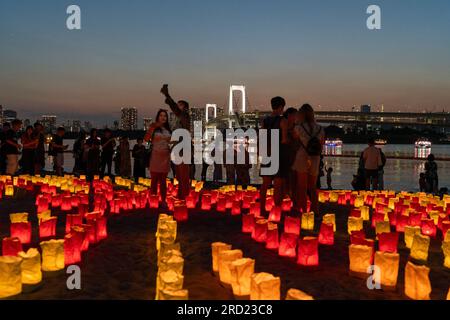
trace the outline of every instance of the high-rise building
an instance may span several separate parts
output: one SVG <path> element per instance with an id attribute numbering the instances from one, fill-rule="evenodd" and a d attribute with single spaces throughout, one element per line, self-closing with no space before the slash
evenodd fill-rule
<path id="1" fill-rule="evenodd" d="M 17 119 L 17 112 L 13 110 L 4 110 L 3 113 L 3 120 L 6 122 L 10 122 L 16 119 Z"/>
<path id="2" fill-rule="evenodd" d="M 202 108 L 194 107 L 190 109 L 191 127 L 192 131 L 194 128 L 194 122 L 197 121 L 201 121 L 202 123 L 202 125 L 204 125 L 206 121 L 206 117 L 205 108 Z"/>
<path id="3" fill-rule="evenodd" d="M 151 125 L 153 121 L 153 119 L 151 118 L 143 118 L 143 126 L 145 131 L 147 131 Z"/>
<path id="4" fill-rule="evenodd" d="M 76 132 L 77 133 L 81 131 L 81 121 L 79 120 L 73 120 L 72 123 L 72 132 Z"/>
<path id="5" fill-rule="evenodd" d="M 120 127 L 122 130 L 131 131 L 137 130 L 138 122 L 138 113 L 136 108 L 132 107 L 133 108 L 122 108 L 121 111 L 121 122 Z"/>
<path id="6" fill-rule="evenodd" d="M 56 130 L 56 123 L 57 117 L 54 115 L 43 115 L 41 118 L 41 123 L 45 129 L 46 131 L 53 132 Z"/>
<path id="7" fill-rule="evenodd" d="M 363 113 L 370 113 L 371 111 L 371 106 L 369 105 L 362 105 L 360 109 L 360 112 Z"/>

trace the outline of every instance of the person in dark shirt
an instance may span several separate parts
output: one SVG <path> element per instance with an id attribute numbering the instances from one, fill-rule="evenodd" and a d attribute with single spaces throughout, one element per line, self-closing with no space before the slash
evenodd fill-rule
<path id="1" fill-rule="evenodd" d="M 116 144 L 115 138 L 113 137 L 112 132 L 111 130 L 107 128 L 104 132 L 104 135 L 101 140 L 101 144 L 102 150 L 101 155 L 100 172 L 103 177 L 104 177 L 106 168 L 108 168 L 107 171 L 107 175 L 110 176 L 112 175 L 112 164 L 114 152 Z"/>
<path id="2" fill-rule="evenodd" d="M 21 167 L 23 173 L 33 175 L 34 173 L 34 166 L 36 150 L 39 141 L 34 134 L 34 129 L 32 126 L 28 126 L 24 132 L 21 137 L 21 142 L 23 146 L 22 152 L 22 156 L 20 162 Z"/>
<path id="3" fill-rule="evenodd" d="M 80 134 L 78 138 L 75 142 L 73 146 L 73 156 L 75 161 L 73 171 L 75 173 L 84 174 L 86 169 L 86 166 L 84 160 L 83 162 L 84 146 L 86 138 L 86 133 L 84 132 L 80 132 Z"/>
<path id="4" fill-rule="evenodd" d="M 53 137 L 51 144 L 51 149 L 50 153 L 53 157 L 54 163 L 54 168 L 56 175 L 61 176 L 63 175 L 64 157 L 64 151 L 68 149 L 68 145 L 64 145 L 64 141 L 63 138 L 65 134 L 65 130 L 63 127 L 59 127 L 56 133 Z"/>
<path id="5" fill-rule="evenodd" d="M 34 125 L 34 134 L 33 132 L 34 138 L 38 140 L 37 146 L 35 150 L 34 165 L 34 174 L 35 174 L 39 175 L 45 166 L 45 142 L 44 129 L 43 125 L 38 122 L 37 121 Z"/>
<path id="6" fill-rule="evenodd" d="M 12 122 L 12 128 L 7 131 L 6 134 L 5 152 L 7 161 L 6 174 L 10 175 L 14 175 L 18 170 L 19 150 L 22 146 L 18 142 L 17 134 L 20 130 L 22 126 L 22 121 L 17 119 Z"/>
<path id="7" fill-rule="evenodd" d="M 90 133 L 90 137 L 86 141 L 86 146 L 88 150 L 87 169 L 87 175 L 90 181 L 94 176 L 99 174 L 100 156 L 100 150 L 101 140 L 98 136 L 97 129 L 93 128 Z"/>
<path id="8" fill-rule="evenodd" d="M 11 127 L 10 123 L 6 122 L 5 122 L 2 127 L 2 131 L 0 133 L 0 139 L 1 143 L 0 148 L 0 174 L 5 174 L 6 172 L 6 155 L 5 151 L 6 143 L 6 133 Z"/>
<path id="9" fill-rule="evenodd" d="M 134 177 L 138 182 L 139 177 L 145 178 L 146 162 L 145 164 L 146 154 L 146 150 L 144 145 L 143 144 L 143 140 L 144 139 L 141 138 L 137 139 L 137 144 L 133 147 L 132 154 L 132 155 L 134 159 Z"/>

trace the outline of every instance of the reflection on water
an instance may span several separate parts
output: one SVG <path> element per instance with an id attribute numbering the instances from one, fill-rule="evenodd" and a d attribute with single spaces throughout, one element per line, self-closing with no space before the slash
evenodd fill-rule
<path id="1" fill-rule="evenodd" d="M 337 146 L 325 145 L 324 148 L 324 154 L 329 156 L 334 155 L 343 155 L 342 146 Z"/>

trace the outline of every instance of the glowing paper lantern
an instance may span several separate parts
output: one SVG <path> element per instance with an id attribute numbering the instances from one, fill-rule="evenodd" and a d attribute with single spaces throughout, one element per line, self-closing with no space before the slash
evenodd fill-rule
<path id="1" fill-rule="evenodd" d="M 271 274 L 267 273 L 254 273 L 251 278 L 251 287 L 250 300 L 280 300 L 280 277 L 275 277 Z"/>
<path id="2" fill-rule="evenodd" d="M 421 226 L 422 234 L 431 237 L 436 237 L 436 235 L 437 229 L 433 219 L 423 219 L 422 222 Z"/>
<path id="3" fill-rule="evenodd" d="M 234 215 L 240 215 L 241 213 L 241 201 L 233 201 L 231 209 L 231 214 Z"/>
<path id="4" fill-rule="evenodd" d="M 268 226 L 268 221 L 265 219 L 258 219 L 255 223 L 254 231 L 252 235 L 252 237 L 255 241 L 260 242 L 266 242 Z"/>
<path id="5" fill-rule="evenodd" d="M 296 257 L 296 249 L 298 240 L 298 236 L 296 234 L 284 233 L 283 233 L 280 240 L 278 252 L 279 255 L 285 257 L 289 257 L 293 258 Z"/>
<path id="6" fill-rule="evenodd" d="M 232 289 L 235 296 L 240 297 L 249 296 L 251 289 L 251 278 L 254 273 L 255 260 L 248 258 L 244 258 L 233 261 L 230 266 L 231 282 Z"/>
<path id="7" fill-rule="evenodd" d="M 392 233 L 382 233 L 378 234 L 379 246 L 379 251 L 384 252 L 393 253 L 397 253 L 398 247 L 398 243 L 399 235 L 396 231 Z"/>
<path id="8" fill-rule="evenodd" d="M 211 210 L 211 195 L 207 194 L 203 194 L 201 204 L 201 210 L 203 210 L 207 211 Z"/>
<path id="9" fill-rule="evenodd" d="M 39 235 L 41 239 L 46 238 L 55 237 L 56 235 L 56 229 L 57 217 L 52 217 L 46 220 L 40 221 L 39 228 Z"/>
<path id="10" fill-rule="evenodd" d="M 412 246 L 413 240 L 415 235 L 421 233 L 421 228 L 416 226 L 417 227 L 406 226 L 405 228 L 404 235 L 404 239 L 406 247 L 410 249 Z"/>
<path id="11" fill-rule="evenodd" d="M 158 286 L 157 284 L 158 296 L 160 291 L 164 290 L 175 291 L 182 290 L 183 286 L 184 278 L 185 277 L 172 270 L 168 270 L 170 271 L 161 272 L 158 277 Z"/>
<path id="12" fill-rule="evenodd" d="M 266 244 L 266 248 L 269 249 L 278 249 L 279 247 L 279 240 L 278 225 L 273 223 L 268 223 L 267 225 Z"/>
<path id="13" fill-rule="evenodd" d="M 400 255 L 396 253 L 381 252 L 379 251 L 375 253 L 375 265 L 379 268 L 380 272 L 379 277 L 380 275 L 380 283 L 383 287 L 388 289 L 395 288 L 397 284 L 397 280 L 398 276 Z"/>
<path id="14" fill-rule="evenodd" d="M 170 290 L 160 290 L 159 293 L 159 300 L 188 300 L 188 290 L 183 290 L 178 290 L 174 291 Z"/>
<path id="15" fill-rule="evenodd" d="M 445 267 L 450 269 L 450 241 L 444 241 L 442 244 L 442 248 L 444 255 L 445 259 L 444 260 L 444 265 Z"/>
<path id="16" fill-rule="evenodd" d="M 422 216 L 420 213 L 410 213 L 409 217 L 409 221 L 408 225 L 413 226 L 421 226 L 421 222 Z"/>
<path id="17" fill-rule="evenodd" d="M 363 245 L 350 245 L 349 248 L 350 272 L 351 275 L 364 278 L 367 277 L 368 270 L 372 263 L 371 264 L 373 254 L 373 250 L 371 247 Z"/>
<path id="18" fill-rule="evenodd" d="M 19 239 L 20 238 L 6 238 L 8 237 L 2 239 L 2 255 L 5 256 L 16 256 L 19 254 L 18 253 L 22 251 L 22 245 Z"/>
<path id="19" fill-rule="evenodd" d="M 401 214 L 399 214 L 397 215 L 396 224 L 396 231 L 399 232 L 405 232 L 405 229 L 408 225 L 409 221 L 409 217 Z"/>
<path id="20" fill-rule="evenodd" d="M 83 252 L 88 250 L 89 248 L 90 241 L 89 238 L 88 230 L 92 228 L 90 225 L 78 225 L 72 227 L 70 232 L 73 233 L 78 234 L 79 237 L 83 239 L 81 246 L 81 251 Z"/>
<path id="21" fill-rule="evenodd" d="M 349 217 L 348 220 L 348 234 L 350 234 L 351 235 L 353 231 L 358 231 L 363 230 L 363 223 L 364 221 L 362 217 L 361 218 Z"/>
<path id="22" fill-rule="evenodd" d="M 217 201 L 216 208 L 217 211 L 220 212 L 226 212 L 226 202 L 227 202 L 225 197 L 220 196 Z"/>
<path id="23" fill-rule="evenodd" d="M 152 209 L 157 209 L 159 206 L 159 195 L 150 195 L 148 200 L 149 202 L 149 207 Z"/>
<path id="24" fill-rule="evenodd" d="M 211 244 L 212 254 L 212 268 L 215 273 L 219 272 L 219 269 L 218 258 L 221 251 L 230 250 L 231 250 L 232 246 L 228 244 L 220 242 L 215 242 Z"/>
<path id="25" fill-rule="evenodd" d="M 183 203 L 175 202 L 174 207 L 174 214 L 173 216 L 176 221 L 181 221 L 179 222 L 187 221 L 188 219 L 188 210 L 187 206 Z"/>
<path id="26" fill-rule="evenodd" d="M 333 224 L 327 223 L 322 223 L 320 229 L 318 240 L 320 244 L 325 245 L 334 245 L 334 228 Z"/>
<path id="27" fill-rule="evenodd" d="M 333 226 L 333 230 L 335 233 L 337 229 L 336 226 L 336 221 L 335 214 L 326 214 L 323 216 L 322 223 L 328 224 L 332 224 Z"/>
<path id="28" fill-rule="evenodd" d="M 285 301 L 286 300 L 314 300 L 314 298 L 300 290 L 294 289 L 289 289 L 287 293 Z"/>
<path id="29" fill-rule="evenodd" d="M 78 225 L 82 224 L 82 215 L 80 214 L 67 214 L 66 217 L 66 221 L 65 232 L 68 233 L 70 232 L 72 226 Z"/>
<path id="30" fill-rule="evenodd" d="M 300 218 L 290 217 L 291 216 L 286 216 L 284 222 L 284 232 L 287 233 L 296 234 L 298 237 L 300 234 L 301 221 Z"/>
<path id="31" fill-rule="evenodd" d="M 74 233 L 70 233 L 65 236 L 64 240 L 64 261 L 66 266 L 76 264 L 81 262 L 81 248 L 84 238 L 82 238 L 81 234 Z"/>
<path id="32" fill-rule="evenodd" d="M 22 281 L 21 268 L 22 258 L 9 256 L 0 256 L 0 298 L 5 298 L 17 295 L 22 292 Z"/>
<path id="33" fill-rule="evenodd" d="M 61 210 L 64 211 L 70 211 L 72 208 L 72 197 L 70 196 L 63 196 L 62 199 L 61 206 Z"/>
<path id="34" fill-rule="evenodd" d="M 314 237 L 306 237 L 298 241 L 298 247 L 297 264 L 305 266 L 318 266 L 319 264 L 318 241 L 318 239 Z"/>
<path id="35" fill-rule="evenodd" d="M 413 242 L 411 248 L 411 257 L 414 259 L 423 261 L 427 261 L 430 242 L 430 238 L 428 236 L 424 236 L 420 234 L 415 234 L 413 240 Z"/>
<path id="36" fill-rule="evenodd" d="M 378 235 L 382 233 L 390 233 L 391 229 L 390 228 L 390 223 L 387 221 L 381 221 L 376 223 L 376 228 L 375 226 L 376 234 Z"/>
<path id="37" fill-rule="evenodd" d="M 236 260 L 240 259 L 244 256 L 241 250 L 235 249 L 237 250 L 225 250 L 220 252 L 218 257 L 219 275 L 220 281 L 224 284 L 230 285 L 231 283 L 232 278 L 230 268 L 231 263 Z"/>
<path id="38" fill-rule="evenodd" d="M 375 228 L 377 223 L 380 222 L 386 221 L 385 220 L 385 214 L 381 213 L 379 213 L 375 212 L 372 216 L 372 227 Z"/>
<path id="39" fill-rule="evenodd" d="M 161 257 L 158 265 L 159 267 L 159 272 L 162 272 L 172 270 L 177 273 L 181 275 L 183 274 L 184 262 L 184 260 L 180 251 L 174 250 L 170 250 L 162 257 Z"/>
<path id="40" fill-rule="evenodd" d="M 13 213 L 9 215 L 11 224 L 12 223 L 24 223 L 28 222 L 28 213 Z"/>
<path id="41" fill-rule="evenodd" d="M 42 251 L 42 271 L 56 271 L 64 269 L 65 264 L 64 259 L 64 240 L 56 240 L 52 239 L 52 240 L 41 242 L 40 244 Z"/>
<path id="42" fill-rule="evenodd" d="M 30 248 L 27 252 L 20 252 L 18 257 L 22 258 L 21 268 L 22 284 L 33 285 L 40 283 L 42 281 L 41 260 L 41 256 L 38 250 L 34 248 Z"/>
<path id="43" fill-rule="evenodd" d="M 31 241 L 31 223 L 29 222 L 21 222 L 17 223 L 11 223 L 10 226 L 10 231 L 11 237 L 15 237 L 19 239 L 22 244 L 29 244 Z"/>
<path id="44" fill-rule="evenodd" d="M 308 212 L 310 213 L 303 213 L 301 219 L 301 229 L 306 230 L 313 230 L 314 228 L 314 213 L 312 212 Z"/>
<path id="45" fill-rule="evenodd" d="M 430 269 L 425 266 L 419 266 L 412 263 L 408 262 L 405 268 L 405 295 L 411 299 L 416 300 L 430 300 L 430 295 L 432 290 L 431 285 L 429 278 Z"/>
<path id="46" fill-rule="evenodd" d="M 259 202 L 255 202 L 250 205 L 250 214 L 252 214 L 256 217 L 259 217 L 260 215 L 260 204 Z"/>
<path id="47" fill-rule="evenodd" d="M 271 210 L 270 209 L 269 219 L 267 219 L 271 222 L 280 222 L 281 218 L 281 214 L 282 212 L 281 207 L 277 206 L 273 206 Z"/>
<path id="48" fill-rule="evenodd" d="M 246 215 L 243 215 L 242 218 L 242 232 L 245 233 L 249 233 L 251 234 L 253 232 L 255 221 L 254 215 L 250 214 Z"/>

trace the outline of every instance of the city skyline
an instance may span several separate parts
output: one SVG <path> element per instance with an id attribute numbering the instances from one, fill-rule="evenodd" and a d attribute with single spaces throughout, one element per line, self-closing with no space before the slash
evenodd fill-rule
<path id="1" fill-rule="evenodd" d="M 43 114 L 55 114 L 62 119 L 89 120 L 98 125 L 111 124 L 120 117 L 120 109 L 125 106 L 137 107 L 141 118 L 155 116 L 157 109 L 165 105 L 159 90 L 163 83 L 169 83 L 175 99 L 187 99 L 194 107 L 203 107 L 210 102 L 223 107 L 228 104 L 228 87 L 233 84 L 246 84 L 250 108 L 269 108 L 270 97 L 277 95 L 285 96 L 288 105 L 298 106 L 307 101 L 320 110 L 345 110 L 365 104 L 376 106 L 384 105 L 386 111 L 421 112 L 425 110 L 434 112 L 449 111 L 450 99 L 450 45 L 441 32 L 450 28 L 450 3 L 411 1 L 376 1 L 382 11 L 382 30 L 369 31 L 365 25 L 368 1 L 329 2 L 316 4 L 312 1 L 259 2 L 256 7 L 255 1 L 199 2 L 176 1 L 151 3 L 144 1 L 134 1 L 132 5 L 125 1 L 76 1 L 82 11 L 82 30 L 70 31 L 65 28 L 66 7 L 73 2 L 41 3 L 5 0 L 0 3 L 0 37 L 3 41 L 0 56 L 0 103 L 6 109 L 16 110 L 22 118 L 36 118 Z M 172 15 L 174 23 L 165 18 L 168 13 Z"/>

